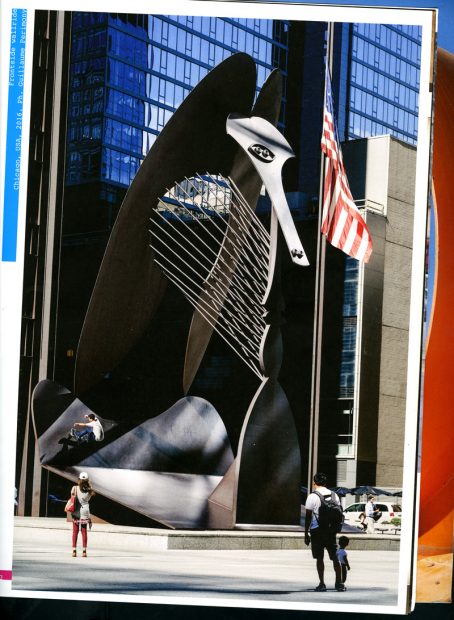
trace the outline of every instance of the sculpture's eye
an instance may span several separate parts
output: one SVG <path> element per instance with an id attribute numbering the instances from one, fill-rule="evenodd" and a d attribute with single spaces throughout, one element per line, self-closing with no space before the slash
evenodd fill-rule
<path id="1" fill-rule="evenodd" d="M 272 162 L 275 158 L 275 156 L 270 149 L 260 144 L 252 144 L 247 150 L 258 159 L 263 162 L 268 163 Z"/>

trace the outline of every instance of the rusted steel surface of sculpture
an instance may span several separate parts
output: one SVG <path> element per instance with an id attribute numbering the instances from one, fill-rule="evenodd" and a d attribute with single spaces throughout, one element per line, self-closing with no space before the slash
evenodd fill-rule
<path id="1" fill-rule="evenodd" d="M 282 309 L 279 270 L 279 247 L 286 245 L 295 264 L 308 264 L 285 199 L 281 177 L 283 163 L 294 154 L 276 127 L 281 99 L 281 76 L 275 70 L 264 84 L 253 107 L 256 68 L 249 55 L 235 54 L 210 72 L 179 107 L 150 150 L 126 195 L 110 237 L 82 329 L 77 356 L 74 393 L 47 380 L 35 387 L 33 414 L 42 467 L 74 481 L 81 470 L 88 471 L 97 493 L 164 526 L 221 528 L 298 525 L 300 518 L 300 452 L 293 416 L 278 379 L 282 356 L 280 325 Z M 161 413 L 132 427 L 100 417 L 106 436 L 101 444 L 74 445 L 63 436 L 74 422 L 91 412 L 82 400 L 89 389 L 92 393 L 104 375 L 116 367 L 141 338 L 160 306 L 167 284 L 177 288 L 193 307 L 183 370 L 181 396 Z M 238 445 L 232 447 L 224 424 L 213 403 L 189 393 L 214 332 L 243 360 L 246 372 L 255 374 L 258 385 L 248 409 L 234 412 L 242 428 Z M 265 228 L 254 209 L 263 183 L 272 201 L 270 229 Z"/>

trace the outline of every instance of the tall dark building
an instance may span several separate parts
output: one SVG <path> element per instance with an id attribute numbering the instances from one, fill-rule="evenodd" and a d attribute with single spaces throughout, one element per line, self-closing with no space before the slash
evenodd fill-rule
<path id="1" fill-rule="evenodd" d="M 26 219 L 22 321 L 17 438 L 16 484 L 18 488 L 18 514 L 47 514 L 46 498 L 41 486 L 42 469 L 37 465 L 35 438 L 31 415 L 31 399 L 33 390 L 40 379 L 53 376 L 56 344 L 56 310 L 58 303 L 58 280 L 64 186 L 64 159 L 66 147 L 66 114 L 67 70 L 69 54 L 70 15 L 59 12 L 36 11 L 33 46 L 32 108 L 30 122 L 27 207 Z"/>

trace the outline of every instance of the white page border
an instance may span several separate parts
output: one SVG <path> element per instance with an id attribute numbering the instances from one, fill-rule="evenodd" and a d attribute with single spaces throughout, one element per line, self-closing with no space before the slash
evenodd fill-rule
<path id="1" fill-rule="evenodd" d="M 432 103 L 430 87 L 431 78 L 433 11 L 428 9 L 399 9 L 275 3 L 181 0 L 154 1 L 150 7 L 142 1 L 130 0 L 127 11 L 140 13 L 149 7 L 156 14 L 208 15 L 242 17 L 257 17 L 258 13 L 264 18 L 324 21 L 405 24 L 421 25 L 423 34 L 419 114 L 415 212 L 410 314 L 410 340 L 408 362 L 406 423 L 405 434 L 403 511 L 407 514 L 414 514 L 419 395 L 422 309 L 424 282 L 425 239 Z M 0 489 L 0 512 L 2 516 L 0 568 L 12 566 L 12 536 L 13 532 L 12 501 L 16 445 L 11 417 L 17 410 L 18 379 L 22 285 L 28 156 L 28 132 L 29 128 L 33 26 L 33 13 L 34 9 L 93 11 L 93 3 L 86 0 L 50 0 L 13 2 L 9 0 L 1 0 L 1 23 L 4 24 L 1 42 L 1 75 L 8 75 L 9 38 L 6 25 L 10 23 L 11 9 L 28 9 L 25 87 L 21 168 L 21 187 L 19 199 L 19 231 L 16 263 L 0 264 L 0 286 L 1 300 L 0 333 L 2 344 L 0 363 L 0 466 L 2 473 L 2 483 Z M 263 601 L 158 597 L 71 594 L 72 599 L 103 600 L 288 609 L 312 609 L 331 611 L 339 610 L 339 606 L 330 604 L 278 603 Z M 406 613 L 408 590 L 412 582 L 412 569 L 417 531 L 404 519 L 401 536 L 398 602 L 396 606 L 356 605 L 342 605 L 341 611 Z M 2 78 L 1 89 L 1 195 L 4 196 L 4 145 L 6 121 L 5 88 Z M 29 596 L 48 598 L 65 598 L 65 593 L 13 591 L 8 582 L 0 581 L 0 595 Z M 96 11 L 125 12 L 124 3 L 117 0 L 98 0 Z"/>

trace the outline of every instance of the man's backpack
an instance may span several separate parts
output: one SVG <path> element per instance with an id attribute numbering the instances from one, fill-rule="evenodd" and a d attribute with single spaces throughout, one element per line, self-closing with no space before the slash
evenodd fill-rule
<path id="1" fill-rule="evenodd" d="M 317 520 L 320 528 L 333 533 L 338 533 L 341 531 L 344 520 L 344 516 L 342 508 L 336 500 L 334 492 L 331 492 L 331 497 L 326 497 L 315 490 L 314 492 L 320 499 L 321 503 Z"/>

